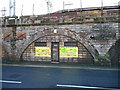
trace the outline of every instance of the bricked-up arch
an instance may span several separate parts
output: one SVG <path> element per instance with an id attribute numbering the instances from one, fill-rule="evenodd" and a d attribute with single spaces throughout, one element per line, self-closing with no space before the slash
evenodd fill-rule
<path id="1" fill-rule="evenodd" d="M 118 39 L 114 45 L 110 48 L 108 52 L 110 56 L 111 64 L 114 65 L 120 65 L 120 39 Z"/>
<path id="2" fill-rule="evenodd" d="M 86 49 L 90 52 L 93 57 L 94 58 L 98 57 L 98 52 L 97 51 L 91 43 L 86 37 L 83 37 L 83 35 L 67 29 L 45 29 L 47 30 L 40 31 L 36 33 L 33 35 L 28 39 L 18 48 L 17 49 L 18 53 L 19 51 L 18 55 L 20 59 L 22 56 L 22 54 L 29 45 L 33 43 L 31 42 L 33 42 L 41 37 L 52 34 L 56 33 L 60 35 L 67 36 L 72 38 L 79 42 L 86 47 Z"/>
<path id="3" fill-rule="evenodd" d="M 67 36 L 65 36 L 57 34 L 52 34 L 45 36 L 41 37 L 37 40 L 35 41 L 27 47 L 25 51 L 23 52 L 22 56 L 22 60 L 27 61 L 35 61 L 48 62 L 52 62 L 52 61 L 51 57 L 35 57 L 35 48 L 36 44 L 34 43 L 40 43 L 38 44 L 42 43 L 42 46 L 44 42 L 45 47 L 47 47 L 51 48 L 52 44 L 51 42 L 59 42 L 59 48 L 64 47 L 66 47 L 65 43 L 69 43 L 73 44 L 74 42 L 75 46 L 71 46 L 73 47 L 77 46 L 78 48 L 78 58 L 73 58 L 75 57 L 69 58 L 70 57 L 65 58 L 63 57 L 59 57 L 59 62 L 75 62 L 83 64 L 93 64 L 94 60 L 93 62 L 93 58 L 92 56 L 84 46 L 79 42 Z M 68 45 L 67 47 L 69 47 Z"/>

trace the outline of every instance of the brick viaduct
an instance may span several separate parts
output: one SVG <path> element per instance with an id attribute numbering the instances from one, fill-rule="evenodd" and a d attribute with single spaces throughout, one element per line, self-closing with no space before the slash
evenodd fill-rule
<path id="1" fill-rule="evenodd" d="M 20 40 L 16 41 L 16 48 L 15 50 L 11 50 L 11 47 L 9 42 L 3 41 L 3 47 L 4 47 L 6 52 L 7 52 L 9 57 L 12 57 L 10 56 L 15 55 L 17 58 L 17 60 L 21 60 L 20 59 L 22 55 L 22 54 L 27 47 L 33 42 L 41 37 L 52 34 L 57 34 L 67 36 L 79 42 L 86 47 L 89 52 L 90 52 L 93 57 L 93 58 L 97 58 L 99 56 L 104 56 L 110 49 L 114 44 L 115 46 L 115 42 L 120 38 L 119 30 L 117 26 L 118 26 L 118 23 L 106 23 L 101 25 L 103 26 L 107 24 L 108 25 L 112 27 L 116 33 L 116 38 L 112 39 L 113 38 L 106 40 L 93 40 L 89 38 L 89 36 L 91 33 L 96 34 L 94 30 L 93 29 L 94 26 L 96 25 L 100 25 L 102 24 L 95 24 L 91 23 L 93 24 L 75 24 L 59 25 L 47 25 L 31 26 L 17 26 L 16 31 L 17 32 L 26 32 L 27 36 L 27 38 L 23 40 Z M 10 27 L 3 27 L 3 34 L 7 32 L 11 32 L 12 30 L 12 28 Z"/>

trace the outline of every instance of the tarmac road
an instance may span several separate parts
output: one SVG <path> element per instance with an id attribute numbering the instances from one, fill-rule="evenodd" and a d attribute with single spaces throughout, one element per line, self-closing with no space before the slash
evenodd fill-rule
<path id="1" fill-rule="evenodd" d="M 119 69 L 103 68 L 91 67 L 93 68 L 88 67 L 84 67 L 78 66 L 80 67 L 70 66 L 62 66 L 62 65 L 58 67 L 58 66 L 52 64 L 48 65 L 14 65 L 6 64 L 2 66 L 2 87 L 5 88 L 58 88 L 63 87 L 58 85 L 62 85 L 79 86 L 100 87 L 109 88 L 120 88 L 120 83 L 118 83 L 119 78 L 118 78 L 120 70 Z"/>

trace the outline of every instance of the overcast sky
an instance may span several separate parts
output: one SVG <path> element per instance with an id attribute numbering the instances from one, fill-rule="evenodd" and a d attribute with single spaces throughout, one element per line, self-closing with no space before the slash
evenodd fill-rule
<path id="1" fill-rule="evenodd" d="M 16 15 L 19 16 L 21 15 L 22 6 L 23 3 L 23 12 L 22 14 L 25 15 L 32 15 L 33 9 L 32 9 L 33 7 L 33 3 L 34 5 L 34 13 L 35 15 L 46 14 L 47 12 L 47 5 L 45 0 L 16 0 Z M 62 10 L 63 8 L 63 1 L 66 3 L 64 4 L 71 3 L 74 5 L 65 6 L 65 9 L 67 9 L 80 8 L 80 0 L 49 0 L 52 4 L 52 12 L 59 11 L 57 10 Z M 82 1 L 82 5 L 83 9 L 85 7 L 100 7 L 101 5 L 101 0 L 81 0 Z M 5 7 L 7 11 L 6 12 L 7 17 L 9 14 L 9 0 L 0 0 L 0 11 L 1 11 L 3 7 Z M 103 0 L 103 5 L 106 6 L 118 5 L 118 3 L 120 0 Z M 0 17 L 1 15 L 2 17 L 2 12 L 0 12 Z"/>

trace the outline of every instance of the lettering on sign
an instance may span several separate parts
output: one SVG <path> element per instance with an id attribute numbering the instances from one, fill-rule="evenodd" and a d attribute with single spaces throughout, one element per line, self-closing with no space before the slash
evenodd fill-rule
<path id="1" fill-rule="evenodd" d="M 47 47 L 35 47 L 35 56 L 38 57 L 51 57 L 51 48 Z"/>
<path id="2" fill-rule="evenodd" d="M 60 50 L 60 57 L 71 57 L 78 58 L 78 47 L 61 47 Z"/>

